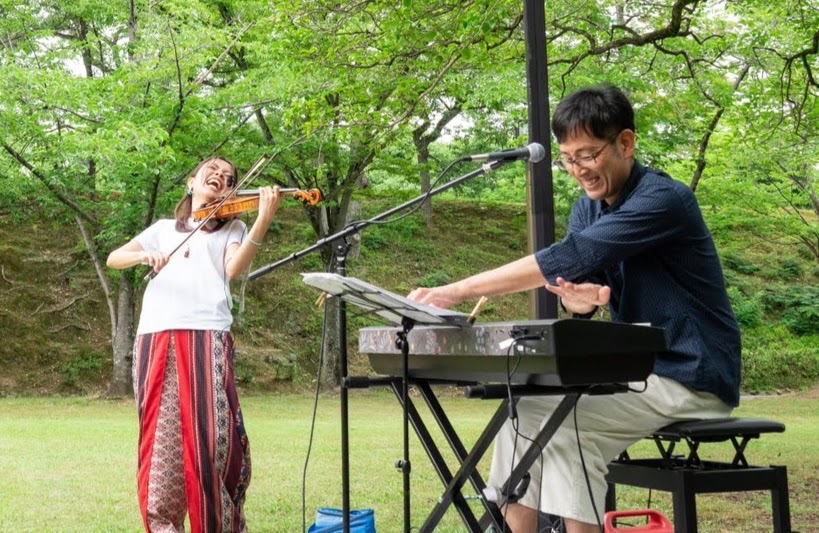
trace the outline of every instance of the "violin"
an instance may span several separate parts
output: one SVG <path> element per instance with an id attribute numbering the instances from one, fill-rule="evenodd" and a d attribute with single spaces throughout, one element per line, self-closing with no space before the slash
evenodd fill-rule
<path id="1" fill-rule="evenodd" d="M 231 198 L 223 202 L 221 198 L 213 201 L 192 212 L 193 220 L 201 220 L 209 217 L 213 219 L 225 219 L 259 208 L 260 196 L 257 189 L 237 190 Z M 279 189 L 282 196 L 292 196 L 300 200 L 307 205 L 316 205 L 321 199 L 321 193 L 319 189 L 302 190 L 294 188 Z"/>

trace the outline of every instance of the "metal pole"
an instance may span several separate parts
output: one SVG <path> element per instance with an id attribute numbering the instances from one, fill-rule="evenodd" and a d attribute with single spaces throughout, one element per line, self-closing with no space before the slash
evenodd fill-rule
<path id="1" fill-rule="evenodd" d="M 547 157 L 539 163 L 527 164 L 528 174 L 527 201 L 529 246 L 529 251 L 534 252 L 547 246 L 555 241 L 553 189 L 551 166 L 551 137 L 549 129 L 548 76 L 547 67 L 547 48 L 545 30 L 545 0 L 524 0 L 524 18 L 528 107 L 529 142 L 538 142 L 547 148 Z M 530 317 L 540 319 L 557 317 L 557 302 L 555 296 L 541 288 L 533 292 L 530 301 Z"/>
<path id="2" fill-rule="evenodd" d="M 339 356 L 340 386 L 340 406 L 342 477 L 342 533 L 350 533 L 350 481 L 349 450 L 348 391 L 345 385 L 345 380 L 348 374 L 347 331 L 346 302 L 339 297 L 337 304 L 338 316 L 338 330 L 340 351 Z M 336 272 L 341 276 L 346 276 L 346 257 L 349 250 L 348 242 L 342 238 L 336 243 L 335 248 L 337 265 Z"/>

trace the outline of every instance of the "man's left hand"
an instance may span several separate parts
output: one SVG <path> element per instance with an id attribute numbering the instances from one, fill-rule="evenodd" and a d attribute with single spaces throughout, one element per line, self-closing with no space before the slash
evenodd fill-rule
<path id="1" fill-rule="evenodd" d="M 572 283 L 558 276 L 556 285 L 547 284 L 545 287 L 548 291 L 559 296 L 563 304 L 568 311 L 577 314 L 586 314 L 592 312 L 596 307 L 605 305 L 609 302 L 611 291 L 610 287 L 592 283 Z"/>

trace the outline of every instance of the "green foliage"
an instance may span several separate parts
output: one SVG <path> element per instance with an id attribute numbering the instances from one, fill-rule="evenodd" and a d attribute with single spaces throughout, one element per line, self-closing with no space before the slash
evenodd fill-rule
<path id="1" fill-rule="evenodd" d="M 819 378 L 819 335 L 815 334 L 798 337 L 790 335 L 785 325 L 762 324 L 757 327 L 743 330 L 743 372 L 742 376 L 743 390 L 749 393 L 799 389 L 817 382 Z"/>
<path id="2" fill-rule="evenodd" d="M 722 253 L 721 259 L 724 266 L 729 269 L 742 274 L 748 275 L 756 273 L 759 269 L 759 267 L 749 260 L 743 258 L 731 252 Z"/>
<path id="3" fill-rule="evenodd" d="M 791 258 L 786 258 L 778 260 L 779 267 L 778 272 L 779 277 L 784 280 L 799 278 L 803 275 L 802 266 L 798 260 Z"/>
<path id="4" fill-rule="evenodd" d="M 0 5 L 0 181 L 0 212 L 19 222 L 37 213 L 61 223 L 86 249 L 81 261 L 91 253 L 102 263 L 107 252 L 129 240 L 154 219 L 170 215 L 189 172 L 199 160 L 216 151 L 247 170 L 262 152 L 274 155 L 258 182 L 321 189 L 327 197 L 320 207 L 292 215 L 310 221 L 286 233 L 274 226 L 279 251 L 341 229 L 349 202 L 367 179 L 372 190 L 413 197 L 424 172 L 434 176 L 459 156 L 517 146 L 528 142 L 528 107 L 520 1 L 483 2 L 437 1 L 340 3 L 326 0 L 260 1 L 59 2 L 5 0 Z M 760 274 L 795 283 L 806 271 L 799 261 L 816 260 L 819 215 L 813 202 L 819 158 L 819 108 L 816 104 L 814 56 L 793 56 L 813 46 L 819 13 L 803 2 L 689 2 L 678 30 L 671 24 L 672 6 L 647 0 L 613 3 L 607 1 L 550 2 L 547 11 L 550 106 L 574 88 L 606 80 L 624 88 L 637 107 L 638 157 L 692 185 L 699 160 L 707 163 L 696 190 L 715 235 L 739 235 L 747 250 L 772 241 L 797 247 L 798 260 L 766 263 L 755 252 L 724 258 L 734 285 L 752 295 Z M 397 286 L 433 272 L 448 272 L 454 277 L 473 271 L 476 264 L 522 254 L 521 217 L 503 212 L 516 226 L 506 234 L 491 224 L 473 230 L 493 240 L 475 254 L 442 253 L 425 242 L 428 233 L 468 221 L 478 224 L 484 214 L 465 208 L 466 215 L 428 229 L 419 217 L 362 233 L 362 263 L 380 274 L 372 259 L 396 269 Z M 467 197 L 485 203 L 526 201 L 526 174 L 522 165 L 509 165 L 435 198 L 433 205 Z M 556 233 L 562 234 L 571 204 L 580 192 L 570 175 L 558 173 L 553 176 Z M 796 298 L 793 309 L 779 308 L 774 313 L 797 331 L 812 331 L 813 306 Z M 101 289 L 82 288 L 86 293 L 104 294 L 111 309 L 116 308 L 118 282 L 132 278 L 106 272 Z M 3 315 L 1 327 L 36 331 L 41 315 L 27 322 Z M 756 299 L 734 295 L 746 321 L 757 321 Z M 299 263 L 304 270 L 323 270 L 320 254 L 311 254 Z M 464 164 L 454 167 L 447 179 L 476 167 Z M 430 149 L 426 161 L 420 157 L 420 145 Z M 450 251 L 464 243 L 449 240 Z M 13 258 L 3 265 L 18 268 Z"/>
<path id="5" fill-rule="evenodd" d="M 365 231 L 362 235 L 362 247 L 368 250 L 380 250 L 385 248 L 388 244 L 388 239 L 384 232 L 375 230 L 373 231 Z"/>
<path id="6" fill-rule="evenodd" d="M 728 287 L 728 293 L 734 312 L 739 323 L 743 327 L 754 327 L 761 323 L 764 313 L 764 306 L 762 302 L 762 293 L 758 292 L 747 298 L 737 287 Z"/>
<path id="7" fill-rule="evenodd" d="M 62 377 L 62 384 L 67 387 L 75 387 L 82 381 L 96 382 L 100 378 L 102 374 L 101 370 L 108 368 L 108 355 L 96 348 L 84 346 L 78 347 L 71 359 L 60 365 L 59 369 Z"/>
<path id="8" fill-rule="evenodd" d="M 805 335 L 819 332 L 819 310 L 816 304 L 803 306 L 793 309 L 789 309 L 784 312 L 782 316 L 782 322 L 790 328 L 795 333 L 799 335 Z"/>
<path id="9" fill-rule="evenodd" d="M 418 285 L 422 287 L 436 287 L 448 284 L 454 281 L 452 277 L 449 273 L 442 271 L 434 271 L 420 277 L 417 282 Z"/>
<path id="10" fill-rule="evenodd" d="M 278 235 L 282 232 L 283 226 L 280 220 L 274 219 L 270 225 L 268 229 L 268 232 L 274 235 Z"/>
<path id="11" fill-rule="evenodd" d="M 366 252 L 383 250 L 389 247 L 397 246 L 410 252 L 416 247 L 418 238 L 424 232 L 424 225 L 422 219 L 415 214 L 386 224 L 377 224 L 369 226 L 361 231 L 362 249 Z"/>
<path id="12" fill-rule="evenodd" d="M 813 333 L 819 333 L 819 287 L 811 286 L 773 286 L 765 290 L 763 297 L 763 301 L 768 308 L 773 311 L 781 312 L 781 322 L 798 335 L 805 335 Z"/>
<path id="13" fill-rule="evenodd" d="M 295 360 L 277 355 L 260 355 L 258 351 L 247 349 L 239 349 L 234 360 L 234 373 L 237 384 L 245 390 L 256 390 L 269 388 L 271 379 L 281 382 L 290 381 L 295 377 L 296 369 Z"/>

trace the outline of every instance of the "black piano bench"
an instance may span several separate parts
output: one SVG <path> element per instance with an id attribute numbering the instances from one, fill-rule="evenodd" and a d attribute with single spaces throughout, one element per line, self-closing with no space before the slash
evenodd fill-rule
<path id="1" fill-rule="evenodd" d="M 743 491 L 766 490 L 771 491 L 773 528 L 774 533 L 791 533 L 787 472 L 785 466 L 750 466 L 745 457 L 745 450 L 749 442 L 764 433 L 784 432 L 785 426 L 779 422 L 752 418 L 726 418 L 721 419 L 679 422 L 661 428 L 648 438 L 653 439 L 660 453 L 660 458 L 631 458 L 625 450 L 618 459 L 609 463 L 607 479 L 609 487 L 606 503 L 606 510 L 616 510 L 615 486 L 619 484 L 671 492 L 673 497 L 673 519 L 675 533 L 697 533 L 696 494 Z M 700 444 L 729 441 L 733 443 L 735 453 L 731 463 L 706 460 L 700 457 Z M 675 445 L 684 440 L 688 446 L 688 456 L 673 454 Z"/>

